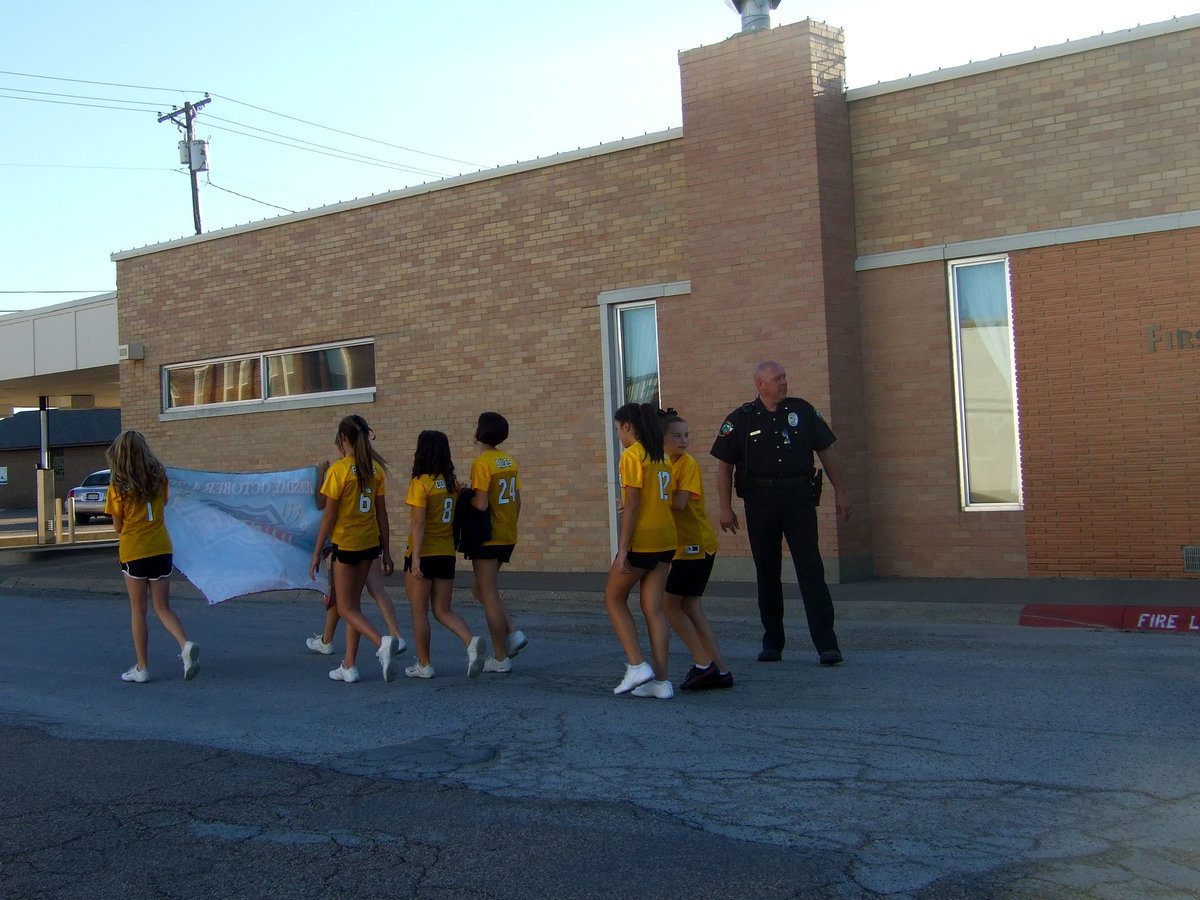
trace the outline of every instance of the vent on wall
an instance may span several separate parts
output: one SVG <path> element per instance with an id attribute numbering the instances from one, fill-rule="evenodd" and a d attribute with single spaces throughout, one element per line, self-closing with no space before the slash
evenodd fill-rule
<path id="1" fill-rule="evenodd" d="M 1184 571 L 1191 573 L 1200 573 L 1200 545 L 1183 546 Z"/>

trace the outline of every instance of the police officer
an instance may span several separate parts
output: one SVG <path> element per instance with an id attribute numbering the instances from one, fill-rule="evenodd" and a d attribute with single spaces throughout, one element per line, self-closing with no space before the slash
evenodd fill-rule
<path id="1" fill-rule="evenodd" d="M 756 567 L 760 615 L 764 632 L 759 662 L 780 661 L 785 643 L 781 574 L 782 540 L 786 539 L 793 560 L 811 635 L 822 665 L 835 666 L 843 661 L 834 629 L 834 611 L 819 552 L 813 458 L 815 451 L 835 492 L 837 514 L 845 521 L 851 514 L 850 502 L 843 496 L 841 467 L 832 447 L 836 438 L 814 407 L 803 399 L 788 397 L 786 371 L 775 361 L 760 362 L 753 371 L 758 398 L 732 411 L 724 421 L 710 453 L 719 460 L 717 480 L 721 530 L 736 533 L 740 524 L 732 506 L 732 487 L 744 501 L 747 532 Z"/>

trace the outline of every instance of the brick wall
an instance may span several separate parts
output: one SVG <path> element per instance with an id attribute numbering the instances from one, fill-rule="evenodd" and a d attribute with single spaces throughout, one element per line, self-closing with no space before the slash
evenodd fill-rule
<path id="1" fill-rule="evenodd" d="M 854 101 L 851 106 L 858 253 L 873 254 L 923 246 L 1175 212 L 1200 208 L 1200 168 L 1196 164 L 1195 143 L 1200 124 L 1200 30 L 1158 36 Z"/>
<path id="2" fill-rule="evenodd" d="M 941 262 L 862 272 L 859 276 L 868 439 L 871 450 L 870 493 L 876 570 L 880 576 L 1022 577 L 1026 575 L 1024 518 L 1021 512 L 963 511 L 960 501 L 952 352 L 948 327 L 949 305 L 945 266 Z"/>
<path id="3" fill-rule="evenodd" d="M 523 468 L 522 542 L 513 565 L 532 570 L 606 570 L 609 560 L 600 333 L 596 295 L 603 290 L 686 279 L 682 152 L 675 140 L 181 246 L 118 261 L 121 340 L 146 345 L 146 360 L 121 363 L 123 422 L 144 432 L 164 461 L 175 466 L 232 471 L 261 471 L 306 465 L 329 455 L 336 422 L 350 412 L 363 414 L 377 432 L 377 446 L 393 465 L 391 510 L 394 542 L 400 548 L 408 525 L 403 499 L 417 433 L 428 427 L 448 432 L 459 473 L 465 475 L 476 452 L 472 439 L 477 413 L 490 408 L 508 416 L 513 432 L 506 445 Z M 374 404 L 159 422 L 160 365 L 362 337 L 375 338 L 377 394 Z"/>
<path id="4" fill-rule="evenodd" d="M 715 463 L 706 453 L 726 412 L 754 396 L 752 369 L 759 360 L 776 359 L 788 369 L 790 393 L 804 397 L 822 410 L 836 433 L 859 514 L 840 527 L 834 520 L 832 502 L 822 505 L 822 553 L 843 566 L 869 570 L 869 516 L 853 258 L 853 225 L 850 206 L 849 133 L 842 90 L 843 61 L 841 31 L 810 21 L 744 35 L 681 55 L 692 295 L 659 303 L 664 400 L 700 398 L 704 404 L 688 413 L 696 450 L 712 492 L 711 513 L 716 516 Z M 744 534 L 722 539 L 723 558 L 749 556 Z M 695 402 L 679 404 L 686 412 Z"/>
<path id="5" fill-rule="evenodd" d="M 1149 578 L 1184 578 L 1181 547 L 1200 543 L 1200 507 L 1195 498 L 1200 479 L 1200 417 L 1196 412 L 1200 381 L 1200 319 L 1194 286 L 1200 281 L 1200 228 L 1167 233 L 1090 242 L 1015 253 L 1011 261 L 1014 302 L 1030 574 L 1037 576 Z"/>

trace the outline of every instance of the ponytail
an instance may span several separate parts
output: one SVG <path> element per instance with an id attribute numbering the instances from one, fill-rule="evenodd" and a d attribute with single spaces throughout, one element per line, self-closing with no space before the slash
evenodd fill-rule
<path id="1" fill-rule="evenodd" d="M 388 470 L 386 460 L 375 450 L 371 440 L 373 431 L 363 417 L 351 414 L 340 421 L 338 431 L 351 444 L 359 485 L 362 490 L 374 486 L 375 479 L 374 468 L 377 464 L 382 471 Z"/>
<path id="2" fill-rule="evenodd" d="M 631 424 L 638 439 L 646 450 L 648 458 L 654 462 L 665 462 L 663 428 L 659 419 L 661 411 L 656 407 L 650 404 L 627 403 L 618 409 L 614 415 L 614 422 Z"/>

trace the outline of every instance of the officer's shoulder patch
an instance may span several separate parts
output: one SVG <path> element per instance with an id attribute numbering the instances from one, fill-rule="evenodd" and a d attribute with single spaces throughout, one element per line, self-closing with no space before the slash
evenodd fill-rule
<path id="1" fill-rule="evenodd" d="M 726 420 L 720 428 L 719 433 L 720 436 L 725 436 L 730 434 L 734 431 L 734 426 L 730 421 Z"/>

